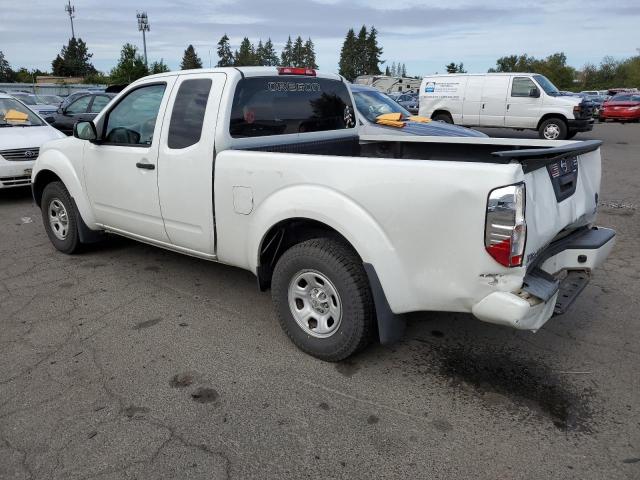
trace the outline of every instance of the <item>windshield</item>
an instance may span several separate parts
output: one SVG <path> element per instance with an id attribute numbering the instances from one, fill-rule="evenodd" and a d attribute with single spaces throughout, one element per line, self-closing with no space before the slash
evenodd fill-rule
<path id="1" fill-rule="evenodd" d="M 400 113 L 404 116 L 410 116 L 412 114 L 388 96 L 380 92 L 374 91 L 355 91 L 353 93 L 357 109 L 368 121 L 375 123 L 378 116 L 383 114 L 392 113 Z"/>
<path id="2" fill-rule="evenodd" d="M 625 101 L 640 102 L 640 95 L 622 94 L 620 94 L 615 96 L 610 100 L 616 102 L 621 101 Z"/>
<path id="3" fill-rule="evenodd" d="M 533 77 L 536 81 L 548 95 L 555 96 L 561 95 L 559 91 L 556 86 L 543 75 L 534 75 Z"/>
<path id="4" fill-rule="evenodd" d="M 37 115 L 31 111 L 21 103 L 12 98 L 0 98 L 0 127 L 23 126 L 41 126 L 44 124 Z"/>
<path id="5" fill-rule="evenodd" d="M 18 99 L 22 102 L 28 105 L 36 105 L 36 103 L 35 98 L 32 97 L 28 95 L 14 95 L 14 97 Z"/>

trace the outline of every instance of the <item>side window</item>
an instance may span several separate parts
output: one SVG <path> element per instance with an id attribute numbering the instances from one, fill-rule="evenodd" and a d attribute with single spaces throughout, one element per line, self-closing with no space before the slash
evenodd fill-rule
<path id="1" fill-rule="evenodd" d="M 91 99 L 91 95 L 87 95 L 80 98 L 69 105 L 66 110 L 66 114 L 73 114 L 86 113 L 89 103 Z"/>
<path id="2" fill-rule="evenodd" d="M 233 101 L 230 123 L 230 133 L 233 138 L 253 137 L 347 129 L 356 127 L 356 117 L 347 87 L 342 81 L 315 77 L 282 76 L 266 77 L 243 78 L 237 85 Z"/>
<path id="3" fill-rule="evenodd" d="M 105 143 L 135 146 L 146 146 L 151 145 L 158 113 L 165 89 L 167 84 L 155 84 L 137 88 L 126 95 L 108 114 L 105 131 Z"/>
<path id="4" fill-rule="evenodd" d="M 168 147 L 172 149 L 181 149 L 195 144 L 200 141 L 208 98 L 212 83 L 211 79 L 194 79 L 183 81 L 179 88 L 173 107 L 170 123 L 168 137 Z"/>
<path id="5" fill-rule="evenodd" d="M 99 95 L 94 97 L 93 104 L 91 105 L 90 112 L 93 113 L 98 113 L 108 104 L 111 99 L 108 97 L 103 95 Z"/>
<path id="6" fill-rule="evenodd" d="M 527 77 L 514 77 L 512 85 L 511 94 L 512 97 L 529 97 L 532 88 L 537 88 L 535 83 L 531 79 Z"/>

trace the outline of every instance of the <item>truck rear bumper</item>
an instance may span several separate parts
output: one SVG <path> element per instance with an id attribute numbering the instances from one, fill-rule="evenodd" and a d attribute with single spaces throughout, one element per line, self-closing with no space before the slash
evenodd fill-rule
<path id="1" fill-rule="evenodd" d="M 561 314 L 565 312 L 590 280 L 591 271 L 604 263 L 615 243 L 615 231 L 608 229 L 595 229 L 585 230 L 554 243 L 542 254 L 525 277 L 521 289 L 511 292 L 494 292 L 485 297 L 472 307 L 472 313 L 480 320 L 519 329 L 537 331 L 555 314 Z"/>

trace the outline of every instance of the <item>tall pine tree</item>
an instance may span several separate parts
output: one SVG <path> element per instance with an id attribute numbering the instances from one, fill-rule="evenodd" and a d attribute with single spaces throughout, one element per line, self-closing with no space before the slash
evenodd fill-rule
<path id="1" fill-rule="evenodd" d="M 234 65 L 237 66 L 252 66 L 257 64 L 256 59 L 256 53 L 255 49 L 253 45 L 246 36 L 241 43 L 239 50 L 235 52 Z"/>
<path id="2" fill-rule="evenodd" d="M 6 59 L 4 53 L 0 50 L 0 82 L 12 82 L 14 77 L 14 73 L 9 63 Z"/>
<path id="3" fill-rule="evenodd" d="M 194 46 L 190 44 L 185 51 L 183 57 L 181 64 L 181 70 L 196 69 L 202 68 L 202 62 L 196 53 Z"/>
<path id="4" fill-rule="evenodd" d="M 293 58 L 293 43 L 290 36 L 289 36 L 284 48 L 281 54 L 281 66 L 292 66 Z"/>
<path id="5" fill-rule="evenodd" d="M 303 53 L 303 66 L 307 68 L 318 69 L 318 65 L 316 64 L 316 60 L 315 47 L 310 37 L 304 44 Z"/>
<path id="6" fill-rule="evenodd" d="M 270 37 L 264 44 L 262 56 L 263 65 L 268 66 L 277 66 L 279 62 L 278 56 L 274 48 L 273 43 Z"/>
<path id="7" fill-rule="evenodd" d="M 382 74 L 379 65 L 381 62 L 381 56 L 384 50 L 378 45 L 377 38 L 377 31 L 374 26 L 371 26 L 366 42 L 366 68 L 365 73 L 371 75 L 377 75 Z"/>
<path id="8" fill-rule="evenodd" d="M 300 67 L 304 66 L 304 59 L 305 55 L 304 48 L 304 44 L 301 36 L 298 36 L 295 41 L 293 45 L 292 56 L 292 61 L 291 66 Z"/>
<path id="9" fill-rule="evenodd" d="M 97 73 L 97 71 L 90 61 L 93 54 L 89 53 L 85 42 L 80 37 L 76 38 L 70 38 L 67 45 L 62 47 L 61 51 L 52 62 L 52 67 L 53 75 L 67 77 L 72 76 L 83 77 Z"/>
<path id="10" fill-rule="evenodd" d="M 368 61 L 367 55 L 368 51 L 367 38 L 368 38 L 366 26 L 364 24 L 360 30 L 356 39 L 355 48 L 355 57 L 354 68 L 356 77 L 367 73 Z"/>
<path id="11" fill-rule="evenodd" d="M 339 74 L 346 78 L 349 81 L 353 81 L 357 75 L 355 70 L 356 40 L 355 34 L 353 29 L 349 29 L 346 36 L 341 50 L 339 62 Z"/>
<path id="12" fill-rule="evenodd" d="M 234 59 L 233 54 L 230 47 L 229 38 L 226 33 L 220 38 L 220 39 L 217 45 L 217 52 L 219 59 L 217 66 L 222 67 L 232 66 Z"/>

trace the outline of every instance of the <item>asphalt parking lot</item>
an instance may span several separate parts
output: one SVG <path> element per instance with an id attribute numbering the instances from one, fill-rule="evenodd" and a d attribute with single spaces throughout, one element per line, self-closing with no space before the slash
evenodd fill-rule
<path id="1" fill-rule="evenodd" d="M 640 479 L 640 195 L 640 125 L 605 124 L 577 137 L 604 139 L 600 224 L 618 230 L 618 244 L 604 268 L 599 270 L 570 313 L 553 319 L 536 334 L 487 325 L 463 314 L 411 314 L 405 339 L 391 347 L 374 346 L 349 361 L 337 364 L 325 363 L 299 352 L 279 329 L 268 294 L 258 292 L 254 276 L 244 271 L 175 254 L 117 237 L 75 256 L 60 255 L 50 244 L 28 190 L 0 191 L 0 479 L 322 478 L 535 479 Z M 521 135 L 517 132 L 492 130 L 490 135 Z"/>

